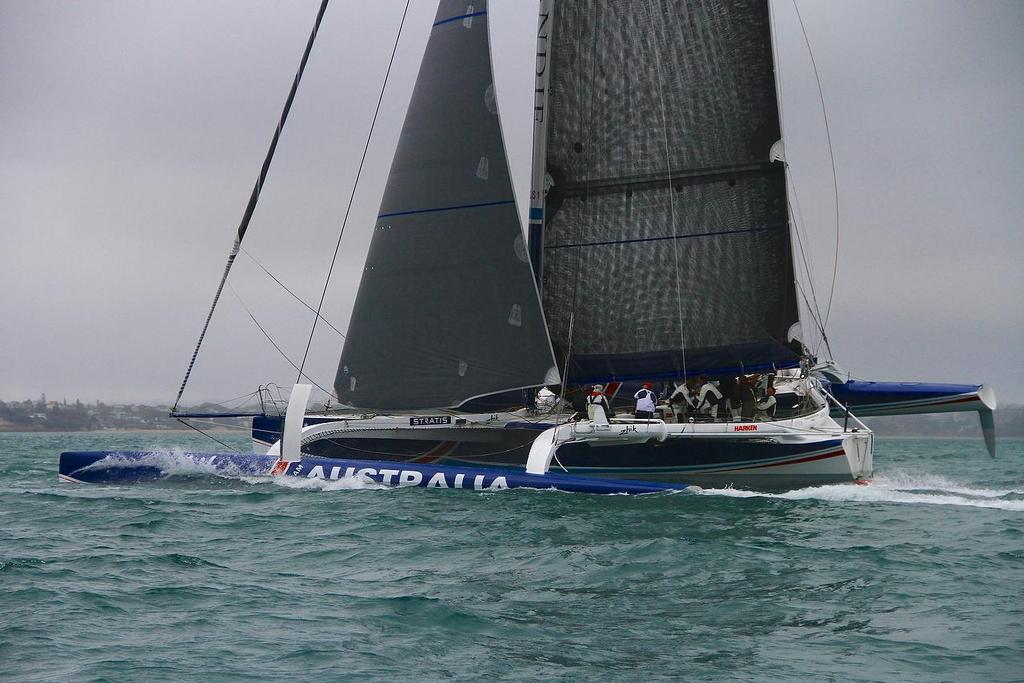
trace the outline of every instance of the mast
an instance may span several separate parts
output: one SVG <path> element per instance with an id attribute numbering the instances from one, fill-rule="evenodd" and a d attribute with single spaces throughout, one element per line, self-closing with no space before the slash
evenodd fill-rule
<path id="1" fill-rule="evenodd" d="M 534 114 L 532 170 L 530 196 L 528 246 L 535 277 L 539 291 L 543 291 L 543 235 L 546 186 L 546 159 L 548 90 L 550 78 L 553 18 L 552 11 L 553 0 L 540 0 L 537 39 L 534 102 Z"/>

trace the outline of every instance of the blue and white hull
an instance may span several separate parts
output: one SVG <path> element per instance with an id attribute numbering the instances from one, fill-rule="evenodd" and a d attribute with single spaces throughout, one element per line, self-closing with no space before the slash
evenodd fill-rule
<path id="1" fill-rule="evenodd" d="M 822 408 L 816 415 L 779 421 L 665 424 L 660 421 L 613 420 L 606 435 L 578 434 L 560 439 L 551 456 L 550 470 L 582 477 L 623 479 L 667 483 L 685 483 L 708 487 L 730 486 L 775 490 L 863 480 L 872 477 L 872 435 L 866 428 L 845 432 Z M 379 416 L 363 419 L 342 419 L 308 415 L 301 436 L 303 453 L 331 459 L 361 458 L 414 465 L 434 464 L 451 467 L 525 468 L 534 444 L 542 433 L 557 427 L 554 423 L 524 420 L 520 415 L 463 416 L 460 423 L 428 424 L 432 421 L 451 420 L 448 416 Z M 263 440 L 280 435 L 270 417 L 253 423 L 258 447 L 277 448 Z"/>
<path id="2" fill-rule="evenodd" d="M 256 454 L 141 451 L 74 451 L 61 453 L 59 464 L 59 476 L 64 482 L 122 484 L 158 480 L 175 476 L 214 476 L 232 478 L 268 478 L 272 477 L 334 481 L 346 481 L 358 486 L 370 485 L 484 491 L 498 491 L 517 488 L 550 489 L 572 492 L 607 494 L 637 494 L 685 490 L 688 485 L 606 479 L 584 478 L 554 474 L 534 475 L 521 470 L 506 470 L 495 468 L 475 468 L 305 457 L 298 461 L 286 462 L 276 456 Z"/>
<path id="3" fill-rule="evenodd" d="M 996 445 L 994 415 L 997 404 L 994 390 L 990 386 L 910 382 L 878 382 L 852 379 L 845 382 L 833 381 L 830 390 L 837 402 L 860 417 L 866 417 L 973 411 L 978 412 L 987 449 L 994 457 Z M 838 419 L 846 412 L 842 407 L 833 407 L 832 414 Z"/>
<path id="4" fill-rule="evenodd" d="M 688 485 L 777 489 L 859 481 L 872 476 L 873 434 L 860 423 L 848 431 L 829 417 L 826 403 L 814 403 L 808 414 L 787 419 L 756 421 L 727 420 L 705 422 L 623 418 L 608 420 L 600 408 L 588 420 L 551 423 L 528 413 L 347 416 L 307 415 L 303 412 L 311 388 L 307 385 L 295 385 L 280 432 L 263 420 L 254 426 L 255 433 L 279 437 L 265 454 L 125 452 L 62 452 L 59 472 L 62 479 L 79 482 L 123 482 L 199 473 L 235 477 L 272 476 L 354 480 L 393 486 L 487 490 L 527 487 L 603 493 L 639 493 L 684 488 Z"/>
<path id="5" fill-rule="evenodd" d="M 850 380 L 844 383 L 832 383 L 830 391 L 840 404 L 846 405 L 860 417 L 970 411 L 993 411 L 996 407 L 995 391 L 984 385 L 971 385 L 907 382 L 879 382 L 859 380 Z M 834 417 L 842 417 L 843 408 L 834 408 L 832 412 Z"/>

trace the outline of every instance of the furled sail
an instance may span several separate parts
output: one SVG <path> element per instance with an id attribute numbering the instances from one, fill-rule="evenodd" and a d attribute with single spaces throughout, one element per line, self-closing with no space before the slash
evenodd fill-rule
<path id="1" fill-rule="evenodd" d="M 471 398 L 559 381 L 515 202 L 497 110 L 489 49 L 487 2 L 442 0 L 429 38 L 386 187 L 335 381 L 339 401 L 364 409 L 393 410 L 456 407 Z"/>
<path id="2" fill-rule="evenodd" d="M 753 370 L 794 364 L 796 356 L 786 345 L 786 332 L 798 318 L 783 166 L 770 160 L 771 147 L 780 137 L 767 0 L 562 0 L 554 4 L 547 111 L 545 228 L 544 232 L 543 303 L 556 354 L 563 359 L 572 345 L 568 381 L 670 377 L 702 373 Z"/>

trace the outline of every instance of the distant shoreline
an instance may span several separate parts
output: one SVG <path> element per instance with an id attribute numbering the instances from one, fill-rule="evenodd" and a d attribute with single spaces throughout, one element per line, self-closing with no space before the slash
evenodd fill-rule
<path id="1" fill-rule="evenodd" d="M 4 426 L 0 426 L 0 434 L 67 434 L 128 433 L 151 434 L 158 433 L 181 434 L 199 433 L 195 430 L 184 428 L 152 429 L 124 428 L 109 428 L 76 430 L 14 429 L 9 429 Z M 215 428 L 203 428 L 203 433 L 234 434 L 248 433 L 248 429 L 233 429 L 221 427 Z"/>
<path id="2" fill-rule="evenodd" d="M 0 434 L 98 434 L 102 433 L 117 434 L 141 434 L 150 435 L 158 433 L 177 434 L 190 434 L 199 433 L 195 430 L 181 428 L 167 429 L 147 429 L 113 428 L 68 431 L 64 430 L 13 430 L 0 427 Z M 884 441 L 909 440 L 960 441 L 973 441 L 982 439 L 982 435 L 951 435 L 947 436 L 931 434 L 883 434 L 875 432 L 875 437 Z M 243 434 L 248 436 L 248 430 L 234 429 L 220 427 L 216 428 L 203 429 L 203 433 L 218 434 Z M 1003 436 L 997 435 L 997 442 L 1024 440 L 1024 436 L 1015 435 Z"/>

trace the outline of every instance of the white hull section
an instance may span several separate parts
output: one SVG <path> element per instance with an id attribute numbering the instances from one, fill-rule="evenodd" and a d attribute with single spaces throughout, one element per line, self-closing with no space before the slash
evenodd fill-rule
<path id="1" fill-rule="evenodd" d="M 307 421 L 325 420 L 302 428 L 299 439 L 305 452 L 327 457 L 350 458 L 360 457 L 408 462 L 525 468 L 527 472 L 538 474 L 565 470 L 574 475 L 676 482 L 715 486 L 735 486 L 774 489 L 855 481 L 870 478 L 873 464 L 871 432 L 861 426 L 845 431 L 829 414 L 824 405 L 814 413 L 786 420 L 758 421 L 667 423 L 661 420 L 614 419 L 556 424 L 523 411 L 512 413 L 444 415 L 382 415 L 341 418 L 325 415 L 306 415 Z M 279 444 L 271 444 L 268 454 L 278 455 Z"/>

